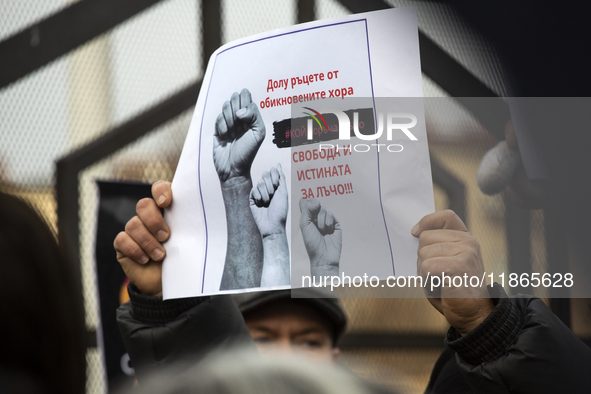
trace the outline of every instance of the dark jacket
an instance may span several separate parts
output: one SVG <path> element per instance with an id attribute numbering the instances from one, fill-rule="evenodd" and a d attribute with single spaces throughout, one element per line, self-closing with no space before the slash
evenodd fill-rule
<path id="1" fill-rule="evenodd" d="M 446 339 L 447 346 L 435 366 L 427 389 L 428 393 L 586 393 L 591 391 L 591 350 L 581 341 L 537 298 L 522 296 L 508 298 L 499 286 L 490 290 L 496 305 L 494 310 L 481 325 L 462 338 L 453 327 L 448 332 Z M 131 301 L 120 307 L 117 312 L 119 326 L 133 365 L 140 379 L 154 367 L 174 362 L 186 357 L 201 359 L 212 351 L 237 346 L 254 346 L 239 310 L 228 296 L 193 298 L 165 301 L 158 297 L 149 297 L 141 295 L 134 286 L 129 285 Z"/>
<path id="2" fill-rule="evenodd" d="M 547 308 L 543 301 L 535 297 L 520 295 L 509 299 L 499 285 L 489 289 L 496 305 L 493 311 L 481 325 L 463 337 L 453 328 L 449 328 L 446 338 L 446 348 L 435 364 L 426 393 L 591 393 L 591 349 L 587 346 Z"/>
<path id="3" fill-rule="evenodd" d="M 194 363 L 215 351 L 240 347 L 251 347 L 254 352 L 256 348 L 239 310 L 230 296 L 189 298 L 163 301 L 161 297 L 151 297 L 142 295 L 131 283 L 128 287 L 131 300 L 117 309 L 117 321 L 133 367 L 139 381 L 155 369 L 189 359 Z"/>

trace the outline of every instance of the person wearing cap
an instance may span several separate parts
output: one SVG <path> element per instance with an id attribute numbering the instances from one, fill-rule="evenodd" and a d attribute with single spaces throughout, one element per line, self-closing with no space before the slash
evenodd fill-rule
<path id="1" fill-rule="evenodd" d="M 346 329 L 347 317 L 338 299 L 317 289 L 308 289 L 308 294 L 301 298 L 292 298 L 291 290 L 284 290 L 249 293 L 232 296 L 243 316 L 247 327 L 260 353 L 280 351 L 285 352 L 300 352 L 327 361 L 336 361 L 339 354 L 338 343 Z"/>

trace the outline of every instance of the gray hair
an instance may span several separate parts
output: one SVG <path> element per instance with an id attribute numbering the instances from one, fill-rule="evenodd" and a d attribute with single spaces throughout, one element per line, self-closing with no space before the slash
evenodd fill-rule
<path id="1" fill-rule="evenodd" d="M 166 371 L 140 383 L 141 394 L 182 394 L 197 393 L 220 394 L 273 394 L 277 393 L 294 394 L 370 394 L 376 391 L 356 376 L 338 367 L 328 364 L 321 364 L 307 358 L 297 357 L 279 353 L 262 357 L 255 352 L 233 351 L 212 356 L 197 364 L 180 366 Z M 378 388 L 377 392 L 385 392 Z"/>

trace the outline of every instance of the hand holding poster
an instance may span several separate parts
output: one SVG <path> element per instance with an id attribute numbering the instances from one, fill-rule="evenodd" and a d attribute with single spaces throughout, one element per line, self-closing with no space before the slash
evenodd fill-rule
<path id="1" fill-rule="evenodd" d="M 162 274 L 164 298 L 175 298 L 237 291 L 300 287 L 304 276 L 355 275 L 363 273 L 383 279 L 389 275 L 407 274 L 416 272 L 416 241 L 410 234 L 410 228 L 424 215 L 433 211 L 433 198 L 422 102 L 422 89 L 415 10 L 402 8 L 304 24 L 243 39 L 221 47 L 211 57 L 173 184 L 174 203 L 165 216 L 172 230 Z"/>

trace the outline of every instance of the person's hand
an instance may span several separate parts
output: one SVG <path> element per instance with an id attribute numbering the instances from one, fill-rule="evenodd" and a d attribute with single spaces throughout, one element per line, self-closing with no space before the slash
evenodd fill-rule
<path id="1" fill-rule="evenodd" d="M 213 147 L 213 158 L 215 167 L 220 180 L 223 183 L 235 177 L 249 177 L 252 163 L 261 144 L 265 137 L 266 131 L 265 126 L 257 105 L 252 101 L 250 92 L 244 88 L 240 94 L 233 93 L 230 100 L 225 102 L 222 107 L 222 111 L 218 116 L 216 120 Z"/>
<path id="2" fill-rule="evenodd" d="M 250 197 L 250 208 L 256 224 L 261 234 L 262 238 L 276 234 L 285 234 L 285 228 L 288 212 L 288 194 L 285 176 L 279 163 L 276 168 L 272 166 L 271 170 L 263 173 L 262 178 L 255 187 L 251 190 Z"/>
<path id="3" fill-rule="evenodd" d="M 301 199 L 299 203 L 301 213 L 300 222 L 300 227 L 306 250 L 310 259 L 312 276 L 327 275 L 338 275 L 341 251 L 342 247 L 342 231 L 339 222 L 331 212 L 323 208 L 318 200 L 314 199 Z"/>
<path id="4" fill-rule="evenodd" d="M 443 274 L 450 277 L 467 275 L 468 279 L 473 276 L 477 276 L 481 280 L 484 270 L 479 243 L 468 231 L 461 219 L 452 210 L 446 210 L 433 213 L 422 218 L 411 230 L 412 235 L 419 238 L 417 269 L 418 273 L 425 281 L 429 273 L 429 283 L 424 284 L 429 301 L 439 312 L 443 314 L 449 323 L 463 335 L 475 328 L 488 316 L 494 307 L 487 290 L 485 282 L 479 287 L 463 286 L 458 287 L 450 286 L 448 280 L 438 288 L 436 294 L 430 294 L 431 282 L 434 275 L 441 278 Z"/>
<path id="5" fill-rule="evenodd" d="M 529 180 L 525 172 L 525 168 L 522 161 L 519 167 L 506 189 L 508 195 L 521 207 L 525 209 L 539 209 L 543 208 L 547 205 L 546 201 L 550 185 L 548 180 L 540 179 L 535 179 Z M 505 135 L 508 148 L 519 153 L 518 141 L 513 126 L 512 121 L 509 121 L 505 128 Z"/>
<path id="6" fill-rule="evenodd" d="M 518 142 L 511 120 L 505 125 L 505 140 L 500 142 L 484 155 L 477 174 L 477 184 L 482 192 L 489 195 L 493 195 L 506 190 L 507 195 L 521 207 L 527 209 L 540 209 L 546 207 L 549 191 L 552 186 L 550 181 L 546 179 L 528 179 L 519 149 Z"/>
<path id="7" fill-rule="evenodd" d="M 125 231 L 119 233 L 115 239 L 114 244 L 118 260 L 129 280 L 139 289 L 142 294 L 153 296 L 162 296 L 162 262 L 166 253 L 162 243 L 170 238 L 170 230 L 162 215 L 161 209 L 169 206 L 172 201 L 171 182 L 159 181 L 152 185 L 152 193 L 153 199 L 145 198 L 138 202 L 136 208 L 137 215 L 128 221 L 125 227 Z"/>

